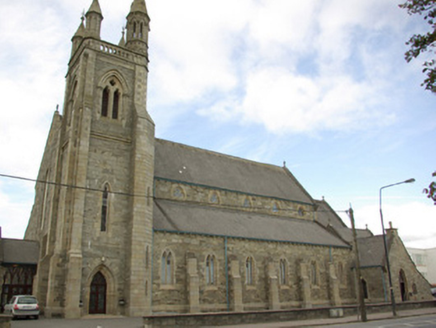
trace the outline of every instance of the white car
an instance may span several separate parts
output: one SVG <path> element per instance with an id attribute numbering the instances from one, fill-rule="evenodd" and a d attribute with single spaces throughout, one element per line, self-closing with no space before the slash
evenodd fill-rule
<path id="1" fill-rule="evenodd" d="M 32 317 L 35 319 L 39 318 L 40 311 L 39 306 L 37 300 L 35 296 L 27 295 L 16 295 L 11 298 L 9 303 L 4 306 L 4 313 L 9 314 L 13 316 L 13 318 L 22 317 Z"/>

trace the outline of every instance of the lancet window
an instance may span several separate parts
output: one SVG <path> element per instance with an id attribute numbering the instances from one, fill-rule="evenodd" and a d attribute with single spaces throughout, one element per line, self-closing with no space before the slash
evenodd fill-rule
<path id="1" fill-rule="evenodd" d="M 104 189 L 102 195 L 101 217 L 100 227 L 100 231 L 104 232 L 105 231 L 107 230 L 108 211 L 109 201 L 109 189 L 108 184 L 105 184 Z"/>
<path id="2" fill-rule="evenodd" d="M 174 283 L 173 282 L 173 276 L 174 260 L 171 251 L 166 251 L 162 254 L 161 263 L 161 283 L 166 285 Z"/>
<path id="3" fill-rule="evenodd" d="M 248 257 L 246 260 L 246 284 L 249 285 L 253 285 L 253 266 L 254 264 L 253 259 L 252 257 Z"/>
<path id="4" fill-rule="evenodd" d="M 285 259 L 281 259 L 280 262 L 280 276 L 279 274 L 280 279 L 280 281 L 279 279 L 281 285 L 285 285 L 287 282 L 287 268 L 286 261 Z"/>
<path id="5" fill-rule="evenodd" d="M 206 284 L 209 285 L 215 285 L 216 276 L 215 272 L 216 264 L 215 256 L 213 255 L 208 255 L 206 259 Z"/>

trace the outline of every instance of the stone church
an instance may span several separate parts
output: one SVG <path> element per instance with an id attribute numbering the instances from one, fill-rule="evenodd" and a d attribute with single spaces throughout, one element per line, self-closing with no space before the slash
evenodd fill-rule
<path id="1" fill-rule="evenodd" d="M 355 260 L 351 232 L 325 201 L 314 200 L 287 168 L 255 162 L 156 138 L 153 121 L 146 109 L 150 20 L 144 0 L 134 0 L 127 16 L 127 29 L 117 46 L 100 39 L 100 32 L 103 16 L 98 0 L 93 1 L 72 39 L 72 49 L 66 76 L 65 96 L 62 113 L 55 111 L 35 189 L 35 200 L 25 237 L 39 242 L 39 258 L 32 291 L 38 298 L 46 315 L 74 318 L 89 314 L 106 314 L 134 316 L 168 312 L 186 313 L 303 308 L 356 304 Z M 398 255 L 392 261 L 397 301 L 431 299 L 428 283 L 416 270 L 395 230 L 388 229 L 390 251 Z M 359 230 L 366 291 L 367 301 L 388 302 L 386 270 L 379 237 L 366 230 Z"/>

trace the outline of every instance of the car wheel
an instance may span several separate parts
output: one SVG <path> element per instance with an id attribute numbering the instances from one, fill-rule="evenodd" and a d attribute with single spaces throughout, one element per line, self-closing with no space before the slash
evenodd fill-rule
<path id="1" fill-rule="evenodd" d="M 35 315 L 34 318 L 36 320 L 40 319 L 39 318 L 39 315 Z"/>

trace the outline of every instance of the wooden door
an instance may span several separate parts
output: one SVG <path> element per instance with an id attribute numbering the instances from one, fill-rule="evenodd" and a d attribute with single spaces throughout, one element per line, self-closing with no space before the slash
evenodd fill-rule
<path id="1" fill-rule="evenodd" d="M 106 280 L 102 274 L 99 272 L 95 274 L 91 283 L 90 293 L 89 308 L 89 314 L 106 314 L 106 291 L 107 287 Z"/>

